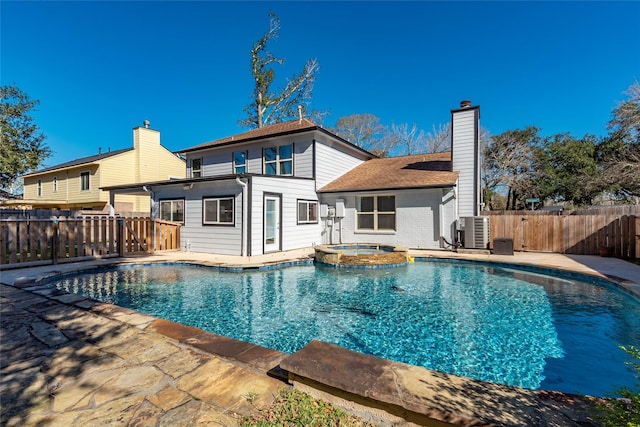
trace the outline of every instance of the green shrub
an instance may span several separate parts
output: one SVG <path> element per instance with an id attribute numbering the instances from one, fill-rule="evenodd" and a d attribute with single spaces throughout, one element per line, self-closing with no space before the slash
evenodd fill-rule
<path id="1" fill-rule="evenodd" d="M 596 406 L 598 412 L 597 416 L 607 427 L 636 427 L 640 426 L 640 363 L 636 362 L 626 362 L 634 368 L 637 373 L 636 377 L 638 381 L 634 390 L 627 387 L 616 388 L 616 394 L 620 397 L 612 399 L 608 399 L 605 403 Z M 620 346 L 622 350 L 629 354 L 640 362 L 640 349 L 633 346 L 626 347 Z"/>

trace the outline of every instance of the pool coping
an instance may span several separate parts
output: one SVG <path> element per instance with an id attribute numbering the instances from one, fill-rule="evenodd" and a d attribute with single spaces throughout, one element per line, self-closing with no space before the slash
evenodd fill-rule
<path id="1" fill-rule="evenodd" d="M 330 344 L 314 341 L 292 355 L 208 332 L 192 327 L 142 314 L 135 311 L 51 288 L 48 282 L 61 275 L 89 272 L 96 269 L 152 264 L 179 264 L 215 268 L 224 271 L 267 270 L 314 263 L 306 258 L 301 258 L 254 265 L 231 265 L 224 263 L 193 261 L 144 261 L 133 259 L 116 259 L 93 266 L 79 265 L 43 274 L 35 278 L 18 280 L 9 285 L 115 320 L 128 321 L 146 332 L 155 333 L 206 352 L 252 367 L 273 377 L 286 381 L 319 397 L 335 397 L 335 402 L 349 410 L 359 406 L 360 415 L 367 415 L 367 411 L 384 411 L 387 415 L 422 425 L 434 420 L 455 425 L 528 425 L 559 417 L 564 420 L 562 425 L 589 425 L 591 419 L 585 409 L 594 398 L 550 391 L 531 390 L 485 382 L 438 372 L 362 354 Z M 567 274 L 572 271 L 554 267 L 541 267 L 518 263 L 454 259 L 460 261 L 484 264 L 528 267 L 533 271 L 560 271 Z M 587 277 L 612 283 L 619 283 L 604 275 L 597 275 L 577 272 L 581 278 Z M 449 258 L 416 256 L 416 261 L 454 261 Z M 496 404 L 504 406 L 506 401 L 506 407 L 496 412 Z M 375 368 L 368 371 L 367 366 Z"/>

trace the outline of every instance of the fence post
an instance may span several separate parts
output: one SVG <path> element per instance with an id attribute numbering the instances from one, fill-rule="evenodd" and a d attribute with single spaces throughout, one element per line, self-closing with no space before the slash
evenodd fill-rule
<path id="1" fill-rule="evenodd" d="M 124 219 L 122 218 L 118 218 L 117 221 L 117 245 L 120 258 L 125 256 L 125 234 Z"/>
<path id="2" fill-rule="evenodd" d="M 51 247 L 51 252 L 52 264 L 57 264 L 58 262 L 59 235 L 58 218 L 54 218 L 51 223 L 52 227 Z"/>
<path id="3" fill-rule="evenodd" d="M 149 252 L 154 253 L 156 252 L 156 226 L 157 226 L 155 218 L 149 218 L 150 224 L 150 238 L 149 236 L 150 243 Z"/>
<path id="4" fill-rule="evenodd" d="M 154 232 L 153 227 L 154 223 L 152 218 L 147 218 L 146 217 L 145 222 L 147 233 L 147 239 L 146 243 L 147 245 L 146 252 L 149 253 L 153 253 L 154 251 L 154 237 L 153 239 Z"/>

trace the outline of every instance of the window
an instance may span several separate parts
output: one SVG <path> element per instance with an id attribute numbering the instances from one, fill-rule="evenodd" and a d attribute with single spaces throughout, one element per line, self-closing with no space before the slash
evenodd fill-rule
<path id="1" fill-rule="evenodd" d="M 357 230 L 395 230 L 396 226 L 395 196 L 382 195 L 380 196 L 363 196 L 357 198 Z"/>
<path id="2" fill-rule="evenodd" d="M 39 178 L 39 180 L 37 180 L 37 196 L 40 197 L 42 196 L 42 182 Z"/>
<path id="3" fill-rule="evenodd" d="M 218 198 L 203 198 L 203 224 L 218 225 L 234 225 L 234 197 L 222 197 Z"/>
<path id="4" fill-rule="evenodd" d="M 90 188 L 90 172 L 86 171 L 88 172 L 82 172 L 80 175 L 80 187 L 81 191 L 88 191 Z"/>
<path id="5" fill-rule="evenodd" d="M 264 153 L 264 173 L 268 175 L 281 175 L 288 176 L 293 175 L 293 145 L 290 144 L 285 146 L 265 148 Z"/>
<path id="6" fill-rule="evenodd" d="M 58 181 L 57 177 L 54 177 L 53 180 L 53 191 L 54 193 L 58 191 Z"/>
<path id="7" fill-rule="evenodd" d="M 184 199 L 178 199 L 174 200 L 160 200 L 160 219 L 164 220 L 184 223 Z"/>
<path id="8" fill-rule="evenodd" d="M 235 174 L 239 174 L 246 173 L 247 170 L 246 165 L 246 152 L 242 151 L 244 152 L 234 152 L 233 155 L 233 173 Z"/>
<path id="9" fill-rule="evenodd" d="M 318 201 L 298 200 L 298 224 L 303 224 L 318 223 Z"/>
<path id="10" fill-rule="evenodd" d="M 202 160 L 203 159 L 200 158 L 196 159 L 192 159 L 191 164 L 191 177 L 193 178 L 197 178 L 202 176 Z"/>

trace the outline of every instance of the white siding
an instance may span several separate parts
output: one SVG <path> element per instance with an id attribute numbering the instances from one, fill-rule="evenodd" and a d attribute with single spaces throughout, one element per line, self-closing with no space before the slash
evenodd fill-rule
<path id="1" fill-rule="evenodd" d="M 354 243 L 375 243 L 401 245 L 419 249 L 435 249 L 440 248 L 440 240 L 442 224 L 441 217 L 442 189 L 420 189 L 351 193 L 321 194 L 322 202 L 334 207 L 337 199 L 341 199 L 345 201 L 346 214 L 344 218 L 336 221 L 332 229 L 327 227 L 325 219 L 321 219 L 322 224 L 323 244 Z M 361 232 L 356 230 L 356 199 L 357 195 L 396 195 L 396 231 Z M 445 211 L 448 216 L 455 199 L 449 198 Z M 449 239 L 448 234 L 444 234 L 447 239 Z"/>
<path id="2" fill-rule="evenodd" d="M 226 180 L 216 182 L 196 183 L 191 190 L 183 190 L 182 185 L 157 187 L 153 189 L 154 199 L 154 216 L 158 216 L 157 204 L 160 200 L 185 198 L 185 223 L 181 229 L 181 248 L 196 252 L 230 255 L 241 255 L 242 221 L 242 188 L 233 180 Z M 231 226 L 215 226 L 202 224 L 202 215 L 203 197 L 215 197 L 218 196 L 235 196 L 235 224 Z"/>
<path id="3" fill-rule="evenodd" d="M 297 200 L 318 200 L 314 187 L 314 181 L 305 179 L 265 177 L 253 177 L 251 186 L 252 190 L 251 213 L 251 255 L 258 255 L 263 253 L 263 220 L 264 216 L 263 207 L 264 193 L 281 194 L 281 222 L 280 220 L 282 250 L 288 250 L 309 247 L 320 243 L 320 224 L 297 224 Z"/>
<path id="4" fill-rule="evenodd" d="M 479 188 L 480 178 L 479 151 L 478 142 L 478 124 L 476 120 L 476 116 L 478 112 L 477 108 L 470 108 L 466 110 L 457 110 L 452 113 L 452 166 L 454 171 L 459 171 L 458 204 L 458 213 L 460 217 L 473 216 L 479 214 L 480 194 Z"/>
<path id="5" fill-rule="evenodd" d="M 294 142 L 294 176 L 298 177 L 313 178 L 313 140 L 309 139 L 302 141 Z"/>
<path id="6" fill-rule="evenodd" d="M 316 140 L 316 184 L 319 189 L 362 163 L 369 158 L 366 154 L 359 152 L 354 149 L 345 148 L 342 144 L 326 139 Z"/>

